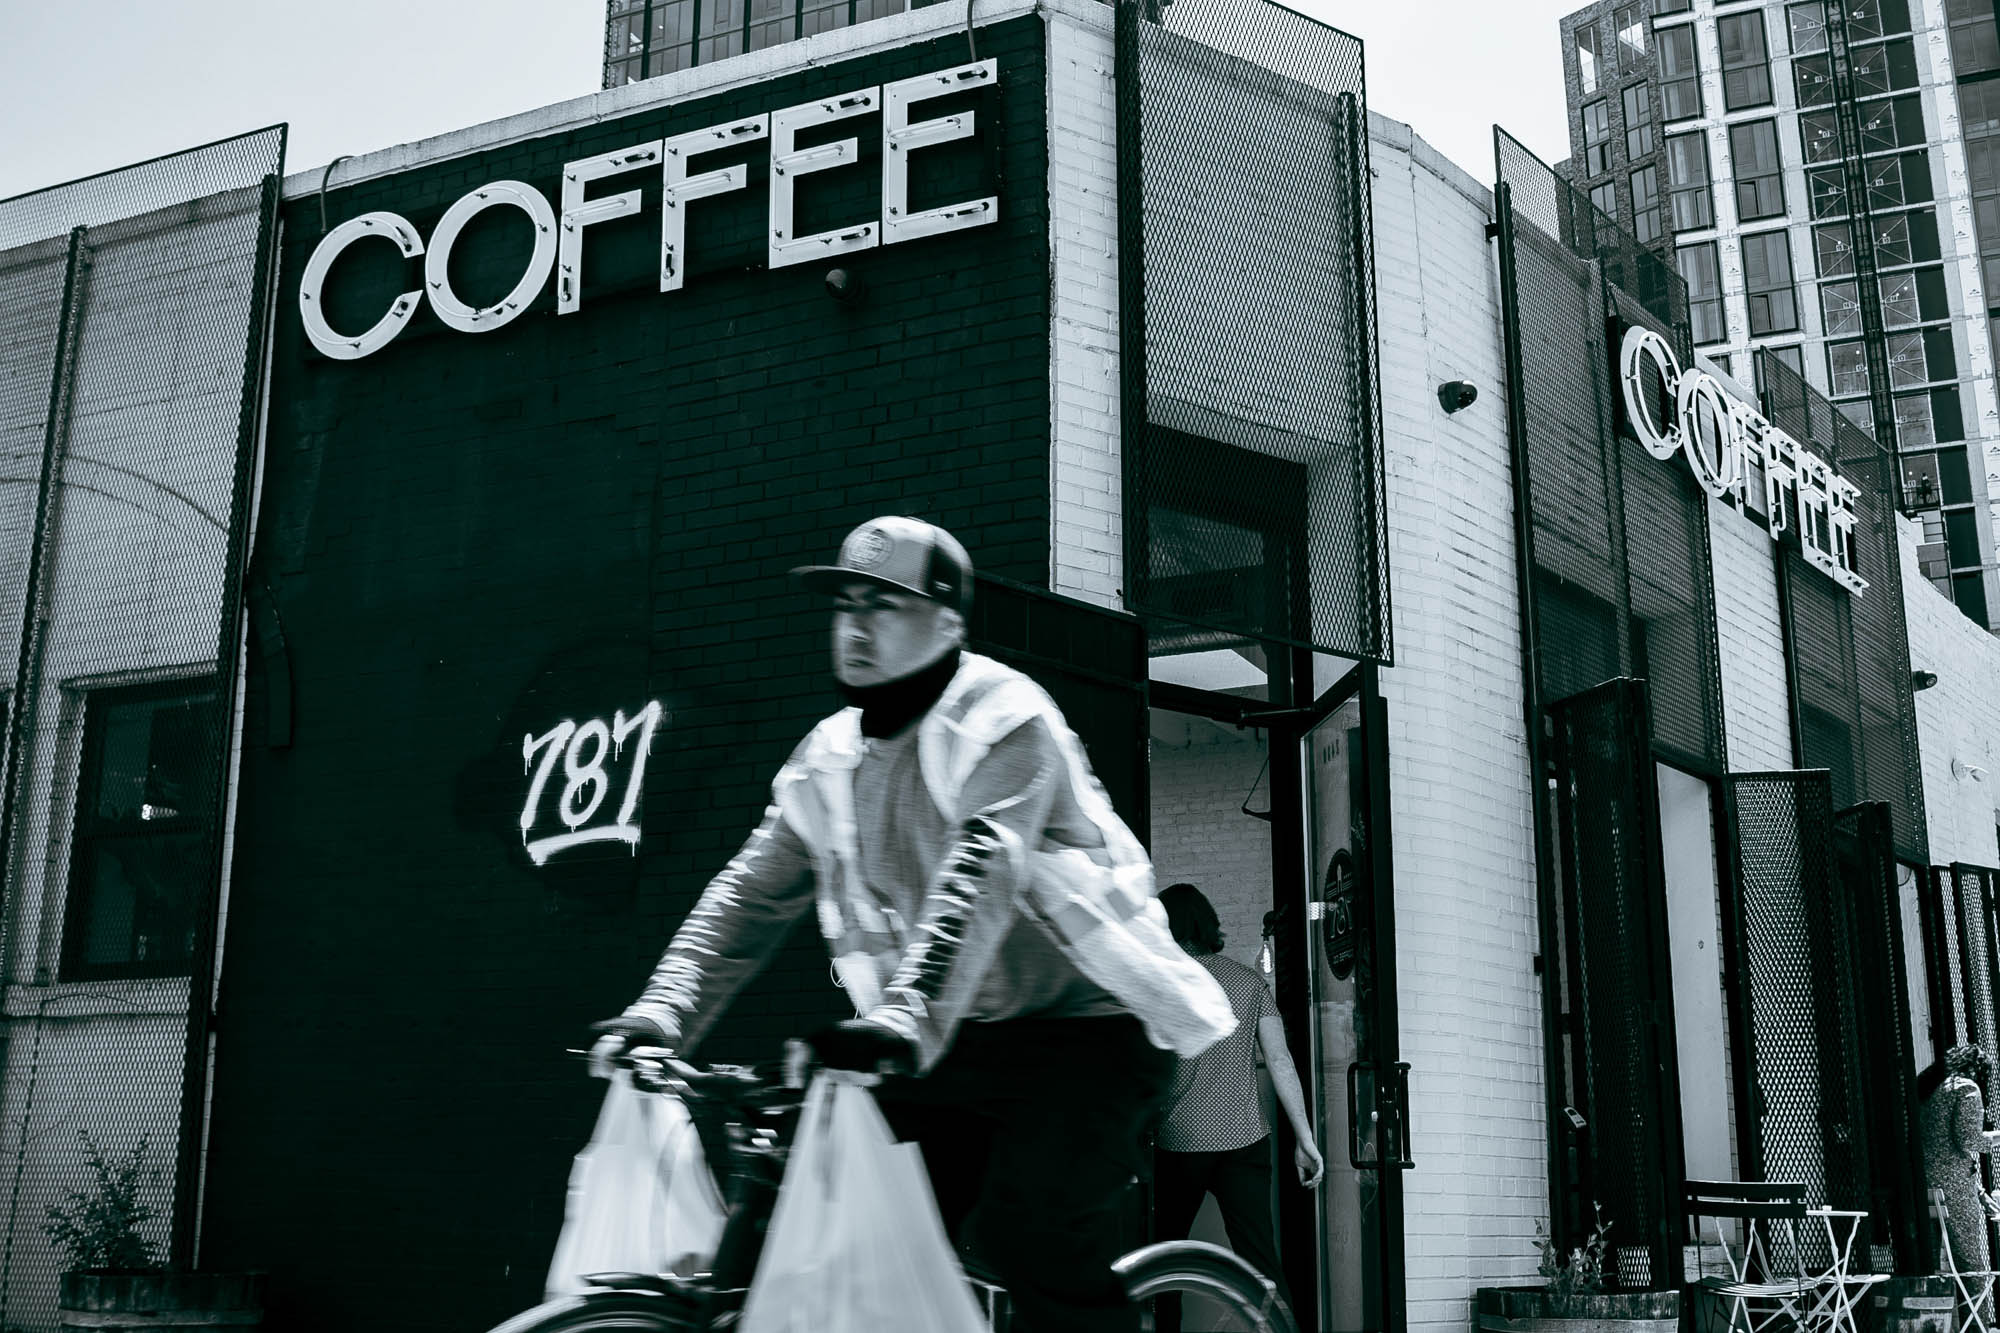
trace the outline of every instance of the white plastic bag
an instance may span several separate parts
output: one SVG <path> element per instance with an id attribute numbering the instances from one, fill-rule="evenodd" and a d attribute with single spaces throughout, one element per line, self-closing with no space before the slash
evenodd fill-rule
<path id="1" fill-rule="evenodd" d="M 575 1160 L 570 1177 L 564 1221 L 545 1286 L 549 1297 L 588 1290 L 583 1275 L 607 1272 L 693 1272 L 713 1254 L 724 1226 L 724 1209 L 695 1130 L 680 1102 L 673 1096 L 637 1091 L 624 1071 L 612 1078 L 592 1139 Z"/>
<path id="2" fill-rule="evenodd" d="M 821 1073 L 810 1088 L 756 1274 L 747 1296 L 738 1333 L 983 1333 L 985 1325 L 943 1227 L 917 1145 L 897 1145 L 870 1092 L 850 1079 Z"/>

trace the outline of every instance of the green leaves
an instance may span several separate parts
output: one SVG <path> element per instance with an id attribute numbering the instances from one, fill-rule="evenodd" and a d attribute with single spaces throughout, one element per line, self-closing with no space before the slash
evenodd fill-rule
<path id="1" fill-rule="evenodd" d="M 42 1232 L 68 1256 L 70 1271 L 137 1271 L 162 1269 L 164 1265 L 155 1255 L 153 1243 L 140 1235 L 140 1228 L 158 1215 L 140 1196 L 143 1190 L 161 1176 L 158 1169 L 145 1166 L 150 1143 L 142 1136 L 130 1150 L 109 1159 L 87 1130 L 78 1132 L 88 1151 L 94 1187 L 70 1192 L 64 1204 L 48 1204 Z"/>

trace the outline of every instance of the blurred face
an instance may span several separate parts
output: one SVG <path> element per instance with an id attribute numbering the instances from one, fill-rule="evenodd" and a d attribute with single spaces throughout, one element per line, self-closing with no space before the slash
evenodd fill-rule
<path id="1" fill-rule="evenodd" d="M 958 613 L 931 599 L 898 590 L 857 582 L 845 587 L 836 597 L 833 621 L 832 652 L 835 675 L 843 685 L 865 687 L 897 680 L 931 665 L 959 643 L 963 622 Z"/>

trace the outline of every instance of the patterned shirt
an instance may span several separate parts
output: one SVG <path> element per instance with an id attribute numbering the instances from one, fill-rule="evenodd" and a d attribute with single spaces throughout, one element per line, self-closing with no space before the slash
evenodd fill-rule
<path id="1" fill-rule="evenodd" d="M 1182 1061 L 1158 1140 L 1160 1149 L 1179 1152 L 1221 1152 L 1249 1146 L 1268 1135 L 1272 1129 L 1265 1116 L 1257 1072 L 1259 1020 L 1277 1014 L 1268 986 L 1260 973 L 1217 952 L 1196 958 L 1221 985 L 1239 1022 L 1233 1033 L 1194 1059 Z"/>

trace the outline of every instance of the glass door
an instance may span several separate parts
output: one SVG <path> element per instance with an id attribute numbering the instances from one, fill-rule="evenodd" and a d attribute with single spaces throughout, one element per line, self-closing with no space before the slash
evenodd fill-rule
<path id="1" fill-rule="evenodd" d="M 1317 1310 L 1300 1309 L 1300 1324 L 1333 1333 L 1374 1333 L 1385 1328 L 1384 1282 L 1400 1282 L 1401 1256 L 1387 1254 L 1385 1223 L 1394 1205 L 1385 1195 L 1384 1171 L 1396 1172 L 1406 1156 L 1401 1126 L 1402 1067 L 1382 1063 L 1391 1050 L 1382 1030 L 1383 1016 L 1393 1014 L 1378 965 L 1378 907 L 1369 839 L 1372 800 L 1361 698 L 1343 705 L 1304 736 L 1305 898 L 1310 985 L 1311 1067 L 1305 1076 L 1327 1172 L 1315 1199 L 1319 1252 Z"/>

